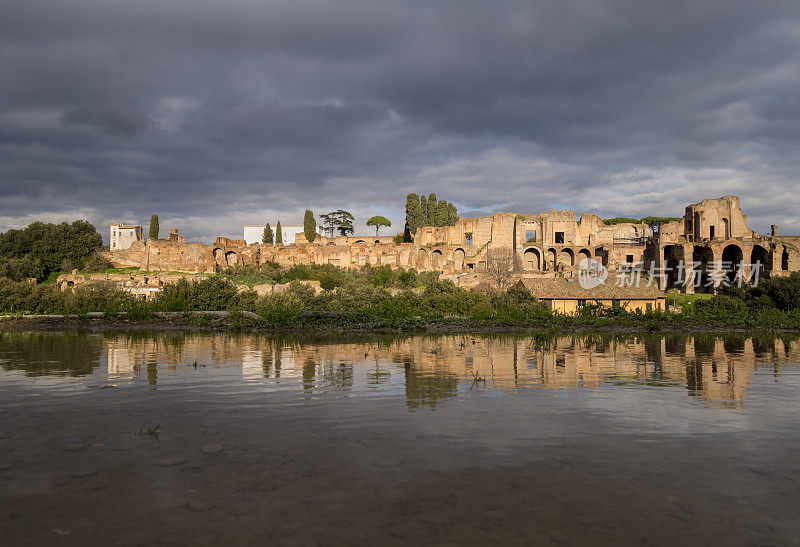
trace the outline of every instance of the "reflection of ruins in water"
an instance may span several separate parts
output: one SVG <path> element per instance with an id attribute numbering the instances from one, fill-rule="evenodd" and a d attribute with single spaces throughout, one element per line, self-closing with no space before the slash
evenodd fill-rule
<path id="1" fill-rule="evenodd" d="M 473 386 L 474 377 L 485 378 L 477 387 L 508 391 L 537 387 L 562 390 L 599 387 L 603 385 L 685 386 L 691 396 L 701 397 L 710 405 L 741 406 L 751 375 L 757 367 L 779 373 L 782 363 L 799 362 L 800 348 L 796 339 L 781 338 L 690 336 L 571 335 L 548 340 L 508 337 L 491 338 L 467 335 L 428 337 L 390 338 L 376 342 L 332 343 L 307 343 L 272 337 L 227 334 L 207 335 L 182 334 L 171 336 L 123 336 L 106 338 L 109 378 L 146 378 L 150 386 L 189 367 L 211 367 L 235 374 L 247 383 L 280 388 L 299 388 L 312 395 L 337 392 L 381 390 L 405 394 L 409 408 L 430 407 Z"/>

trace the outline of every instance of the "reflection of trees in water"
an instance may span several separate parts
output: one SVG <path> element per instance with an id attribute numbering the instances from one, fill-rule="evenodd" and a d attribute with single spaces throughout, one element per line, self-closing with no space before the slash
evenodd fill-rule
<path id="1" fill-rule="evenodd" d="M 371 385 L 379 385 L 389 381 L 391 377 L 391 373 L 387 371 L 381 369 L 381 364 L 379 359 L 377 355 L 377 350 L 374 353 L 374 370 L 367 372 L 368 383 Z"/>
<path id="2" fill-rule="evenodd" d="M 701 363 L 693 359 L 686 362 L 686 373 L 687 389 L 693 394 L 695 392 L 699 392 L 703 390 L 703 368 Z"/>
<path id="3" fill-rule="evenodd" d="M 696 356 L 701 357 L 713 356 L 716 344 L 717 336 L 710 334 L 698 334 L 694 336 L 694 351 Z"/>
<path id="4" fill-rule="evenodd" d="M 268 340 L 265 344 L 262 356 L 262 369 L 265 378 L 280 378 L 282 366 L 282 349 L 283 345 L 282 340 L 278 339 L 273 343 Z"/>
<path id="5" fill-rule="evenodd" d="M 664 344 L 665 354 L 668 356 L 676 356 L 681 357 L 686 355 L 686 351 L 688 336 L 682 333 L 680 334 L 668 334 L 664 336 Z"/>
<path id="6" fill-rule="evenodd" d="M 153 386 L 157 386 L 158 370 L 158 359 L 156 355 L 149 355 L 146 366 L 146 370 L 148 382 L 148 385 Z"/>
<path id="7" fill-rule="evenodd" d="M 339 387 L 342 388 L 351 388 L 353 385 L 354 375 L 353 368 L 353 364 L 348 362 L 341 362 L 336 364 L 332 363 L 324 365 L 322 369 L 322 377 L 326 385 Z"/>
<path id="8" fill-rule="evenodd" d="M 303 365 L 302 375 L 303 381 L 303 388 L 306 390 L 313 388 L 316 371 L 316 363 L 312 357 L 307 357 Z"/>
<path id="9" fill-rule="evenodd" d="M 724 349 L 727 354 L 742 354 L 745 349 L 745 344 L 747 337 L 743 334 L 728 334 L 723 336 L 723 345 Z M 755 345 L 755 339 L 754 341 L 754 347 Z"/>
<path id="10" fill-rule="evenodd" d="M 85 333 L 31 334 L 0 333 L 0 353 L 3 361 L 0 365 L 5 370 L 24 371 L 26 375 L 33 376 L 53 375 L 58 376 L 81 376 L 91 374 L 99 363 L 102 353 L 103 341 L 100 336 Z"/>
<path id="11" fill-rule="evenodd" d="M 760 358 L 768 358 L 776 353 L 776 340 L 774 336 L 761 334 L 753 336 L 753 346 L 755 355 Z"/>
<path id="12" fill-rule="evenodd" d="M 434 409 L 440 400 L 452 398 L 457 395 L 459 379 L 456 375 L 445 371 L 428 371 L 422 372 L 415 369 L 412 361 L 408 359 L 404 361 L 406 397 L 408 409 L 416 409 L 426 406 Z"/>

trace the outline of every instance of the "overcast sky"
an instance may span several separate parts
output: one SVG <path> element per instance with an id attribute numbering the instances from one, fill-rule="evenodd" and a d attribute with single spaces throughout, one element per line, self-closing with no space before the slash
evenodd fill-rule
<path id="1" fill-rule="evenodd" d="M 36 220 L 90 219 L 107 239 L 107 224 L 115 220 L 147 224 L 151 212 L 158 212 L 163 232 L 174 226 L 191 239 L 207 242 L 217 235 L 241 236 L 243 224 L 301 222 L 306 207 L 317 214 L 344 207 L 362 223 L 375 213 L 387 216 L 395 223 L 386 234 L 401 231 L 407 192 L 433 192 L 457 205 L 460 212 L 537 212 L 561 207 L 608 216 L 681 215 L 686 203 L 738 193 L 752 228 L 764 232 L 777 221 L 783 233 L 800 233 L 800 1 L 673 0 L 405 1 L 135 0 L 13 0 L 0 3 L 0 231 Z"/>

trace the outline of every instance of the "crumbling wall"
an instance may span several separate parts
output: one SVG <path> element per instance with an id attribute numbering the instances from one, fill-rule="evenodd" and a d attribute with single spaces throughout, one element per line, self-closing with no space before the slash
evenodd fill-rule
<path id="1" fill-rule="evenodd" d="M 751 238 L 757 235 L 747 226 L 746 217 L 741 211 L 739 197 L 730 195 L 721 198 L 704 200 L 686 207 L 682 225 L 683 230 L 682 235 L 695 241 L 714 238 L 724 239 L 739 238 Z"/>

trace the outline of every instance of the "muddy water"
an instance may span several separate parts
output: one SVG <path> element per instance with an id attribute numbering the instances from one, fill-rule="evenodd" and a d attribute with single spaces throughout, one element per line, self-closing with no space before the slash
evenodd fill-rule
<path id="1" fill-rule="evenodd" d="M 800 341 L 791 338 L 566 336 L 553 339 L 467 336 L 337 339 L 270 338 L 264 336 L 58 333 L 0 335 L 0 537 L 3 544 L 294 544 L 536 544 L 679 543 L 784 544 L 800 542 Z"/>

